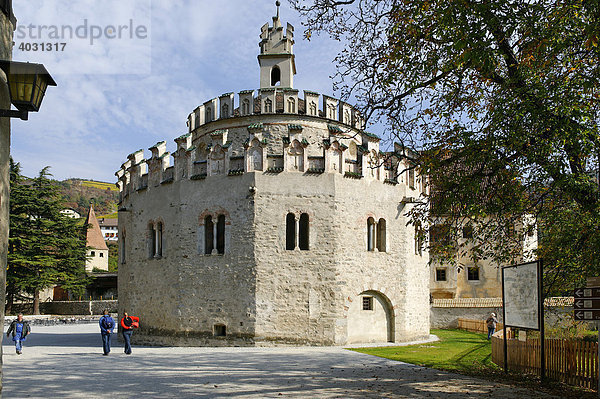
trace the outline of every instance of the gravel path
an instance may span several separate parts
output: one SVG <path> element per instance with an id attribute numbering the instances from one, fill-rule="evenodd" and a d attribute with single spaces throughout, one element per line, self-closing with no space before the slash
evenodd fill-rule
<path id="1" fill-rule="evenodd" d="M 551 397 L 543 394 L 477 379 L 387 360 L 334 347 L 284 348 L 186 348 L 134 347 L 132 356 L 125 355 L 121 346 L 113 336 L 113 350 L 109 356 L 102 356 L 101 341 L 97 324 L 36 327 L 24 346 L 23 355 L 17 356 L 11 341 L 4 336 L 3 345 L 4 397 L 55 398 L 124 398 L 136 396 L 150 398 L 230 398 L 278 398 L 282 397 L 311 398 L 523 398 L 530 399 Z"/>

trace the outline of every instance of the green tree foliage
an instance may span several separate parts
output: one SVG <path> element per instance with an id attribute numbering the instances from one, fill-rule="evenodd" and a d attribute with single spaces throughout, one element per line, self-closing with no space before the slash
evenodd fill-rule
<path id="1" fill-rule="evenodd" d="M 10 226 L 7 280 L 7 292 L 10 303 L 16 294 L 24 293 L 34 296 L 34 313 L 39 315 L 39 294 L 41 290 L 57 285 L 76 294 L 83 291 L 89 280 L 85 273 L 86 252 L 85 227 L 74 219 L 64 216 L 59 212 L 63 209 L 56 183 L 49 178 L 49 168 L 44 168 L 35 179 L 27 182 L 20 173 L 20 165 L 11 160 L 10 171 L 11 194 L 10 203 Z"/>
<path id="2" fill-rule="evenodd" d="M 600 118 L 600 0 L 537 1 L 409 0 L 289 0 L 305 17 L 305 37 L 324 31 L 347 45 L 335 60 L 338 66 L 336 86 L 344 96 L 355 96 L 368 120 L 385 122 L 401 156 L 411 154 L 415 165 L 430 176 L 431 197 L 423 196 L 423 205 L 411 208 L 414 220 L 428 217 L 424 208 L 433 198 L 436 210 L 432 224 L 445 223 L 454 243 L 465 223 L 473 226 L 474 257 L 493 257 L 499 263 L 518 261 L 519 246 L 528 229 L 526 215 L 532 215 L 542 229 L 540 248 L 554 280 L 558 274 L 571 275 L 569 282 L 582 280 L 587 274 L 600 274 L 600 258 L 590 246 L 599 242 L 599 192 L 595 172 L 599 165 L 600 145 L 598 122 Z"/>
<path id="3" fill-rule="evenodd" d="M 118 251 L 119 247 L 118 243 L 109 241 L 108 240 L 107 245 L 109 249 L 108 270 L 109 272 L 113 273 L 118 271 L 118 262 L 119 256 Z"/>

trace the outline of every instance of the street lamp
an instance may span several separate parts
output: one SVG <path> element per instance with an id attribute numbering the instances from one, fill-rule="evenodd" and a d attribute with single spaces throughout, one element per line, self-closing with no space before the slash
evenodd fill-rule
<path id="1" fill-rule="evenodd" d="M 38 112 L 47 87 L 57 85 L 46 69 L 42 64 L 20 62 L 4 61 L 0 61 L 0 67 L 6 75 L 11 102 L 17 109 L 17 111 L 0 109 L 0 117 L 17 117 L 23 120 L 28 120 L 28 112 Z"/>

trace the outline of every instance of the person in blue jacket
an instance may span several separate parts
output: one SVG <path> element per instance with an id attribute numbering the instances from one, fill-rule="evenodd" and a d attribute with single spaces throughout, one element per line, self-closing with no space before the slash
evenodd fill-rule
<path id="1" fill-rule="evenodd" d="M 109 314 L 108 310 L 105 309 L 102 316 L 99 321 L 103 345 L 103 351 L 104 351 L 103 355 L 106 356 L 110 353 L 110 340 L 115 324 L 114 320 Z"/>
<path id="2" fill-rule="evenodd" d="M 12 332 L 12 340 L 15 342 L 16 352 L 18 355 L 22 354 L 22 343 L 25 342 L 26 338 L 30 333 L 30 329 L 29 322 L 23 320 L 23 314 L 19 313 L 16 320 L 13 320 L 9 327 L 7 331 L 7 338 Z"/>

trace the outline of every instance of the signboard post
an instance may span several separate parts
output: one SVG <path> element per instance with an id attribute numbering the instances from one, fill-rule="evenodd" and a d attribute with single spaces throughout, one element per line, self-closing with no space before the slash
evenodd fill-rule
<path id="1" fill-rule="evenodd" d="M 574 291 L 574 320 L 587 321 L 596 321 L 598 332 L 598 342 L 600 342 L 600 277 L 594 277 L 592 278 L 588 278 L 587 283 L 588 286 L 584 288 L 576 288 Z M 597 352 L 600 358 L 600 344 Z M 600 389 L 598 394 L 600 398 Z M 599 385 L 600 383 L 600 375 L 599 377 Z"/>
<path id="2" fill-rule="evenodd" d="M 543 285 L 543 264 L 542 260 L 517 265 L 502 267 L 502 276 L 503 319 L 505 328 L 504 333 L 504 370 L 508 373 L 508 340 L 506 327 L 513 327 L 540 331 L 540 362 L 541 378 L 545 380 L 545 343 Z"/>

